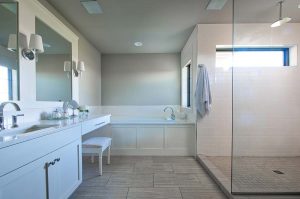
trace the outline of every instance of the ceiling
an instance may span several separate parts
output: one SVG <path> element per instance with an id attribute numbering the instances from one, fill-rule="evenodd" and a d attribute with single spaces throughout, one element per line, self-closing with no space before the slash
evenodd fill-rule
<path id="1" fill-rule="evenodd" d="M 207 24 L 212 23 L 232 23 L 232 10 L 233 0 L 229 0 L 222 11 L 209 11 L 205 9 L 209 0 L 98 0 L 103 10 L 103 14 L 95 15 L 89 15 L 80 3 L 80 0 L 46 0 L 51 4 L 66 17 L 68 21 L 72 24 L 101 52 L 105 54 L 124 53 L 169 53 L 180 52 L 196 24 L 203 23 Z M 274 21 L 278 18 L 278 9 L 275 4 L 280 0 L 235 0 L 235 21 L 249 23 L 259 22 L 261 23 L 265 22 L 270 23 Z M 286 0 L 283 13 L 293 18 L 293 22 L 300 22 L 300 9 L 298 9 L 299 0 Z M 139 41 L 144 43 L 143 47 L 135 47 L 133 43 Z"/>

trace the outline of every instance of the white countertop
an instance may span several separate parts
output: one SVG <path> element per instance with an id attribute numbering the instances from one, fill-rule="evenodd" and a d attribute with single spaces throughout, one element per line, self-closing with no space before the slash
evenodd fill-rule
<path id="1" fill-rule="evenodd" d="M 0 137 L 7 136 L 13 136 L 13 139 L 1 140 L 0 141 L 0 149 L 12 145 L 22 142 L 23 142 L 43 136 L 54 133 L 56 133 L 65 129 L 71 128 L 82 124 L 83 122 L 97 118 L 106 117 L 110 117 L 111 115 L 110 114 L 95 113 L 91 114 L 85 119 L 81 119 L 78 117 L 72 119 L 58 120 L 41 120 L 36 122 L 20 124 L 19 128 L 8 129 L 0 131 Z M 44 129 L 24 134 L 19 134 L 15 132 L 20 131 L 35 125 L 53 125 L 54 127 Z"/>
<path id="2" fill-rule="evenodd" d="M 125 124 L 142 125 L 191 125 L 195 124 L 195 122 L 190 120 L 182 120 L 178 119 L 174 120 L 167 120 L 166 118 L 162 117 L 139 117 L 121 116 L 112 116 L 111 119 L 111 124 L 118 124 L 123 125 L 121 124 L 127 125 Z"/>

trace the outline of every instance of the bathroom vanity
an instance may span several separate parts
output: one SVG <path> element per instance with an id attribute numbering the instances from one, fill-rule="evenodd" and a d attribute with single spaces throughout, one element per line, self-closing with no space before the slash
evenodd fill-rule
<path id="1" fill-rule="evenodd" d="M 68 198 L 82 182 L 82 167 L 81 138 L 83 134 L 86 134 L 110 123 L 110 115 L 95 115 L 83 120 L 77 119 L 57 121 L 42 121 L 38 123 L 22 126 L 13 130 L 6 130 L 1 132 L 0 153 L 1 160 L 0 169 L 0 199 L 39 198 L 55 199 Z M 39 126 L 44 126 L 45 128 L 27 133 L 25 129 L 32 128 L 32 125 Z M 13 131 L 18 133 L 14 135 Z"/>

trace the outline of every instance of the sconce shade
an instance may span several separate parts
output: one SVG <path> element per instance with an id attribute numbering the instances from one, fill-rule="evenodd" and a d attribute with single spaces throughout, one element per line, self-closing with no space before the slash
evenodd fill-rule
<path id="1" fill-rule="evenodd" d="M 79 61 L 78 63 L 77 70 L 83 72 L 81 71 L 85 71 L 85 66 L 83 61 Z"/>
<path id="2" fill-rule="evenodd" d="M 15 34 L 9 34 L 8 44 L 7 49 L 11 51 L 16 51 L 17 49 L 17 35 Z"/>
<path id="3" fill-rule="evenodd" d="M 71 61 L 64 61 L 64 71 L 67 72 L 71 72 L 72 65 Z"/>
<path id="4" fill-rule="evenodd" d="M 36 52 L 34 53 L 43 53 L 44 51 L 43 43 L 42 38 L 40 35 L 35 34 L 31 34 L 30 39 L 29 45 L 29 49 L 33 50 L 34 51 Z"/>

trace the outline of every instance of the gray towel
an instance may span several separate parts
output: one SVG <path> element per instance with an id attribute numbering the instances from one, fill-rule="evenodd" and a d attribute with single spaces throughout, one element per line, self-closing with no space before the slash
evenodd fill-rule
<path id="1" fill-rule="evenodd" d="M 195 93 L 196 107 L 197 111 L 201 117 L 203 117 L 207 114 L 209 113 L 209 109 L 212 102 L 212 98 L 211 95 L 209 78 L 208 73 L 205 67 L 206 66 L 200 65 L 198 66 L 199 70 L 197 80 L 196 89 Z"/>

